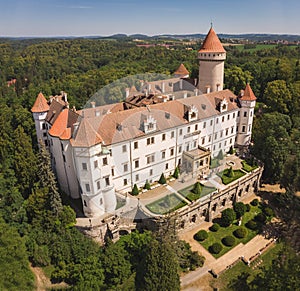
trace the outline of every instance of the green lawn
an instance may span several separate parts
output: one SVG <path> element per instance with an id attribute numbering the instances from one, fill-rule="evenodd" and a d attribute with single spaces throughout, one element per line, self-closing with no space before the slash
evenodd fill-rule
<path id="1" fill-rule="evenodd" d="M 228 286 L 230 282 L 231 281 L 237 278 L 240 274 L 245 273 L 250 275 L 247 280 L 249 284 L 254 278 L 257 274 L 261 272 L 260 268 L 257 268 L 249 267 L 244 263 L 241 261 L 231 268 L 227 270 L 223 273 L 220 275 L 218 279 L 212 279 L 211 284 L 212 287 L 217 287 L 221 289 L 222 290 L 233 290 L 228 287 Z M 261 255 L 257 260 L 263 260 L 259 267 L 264 267 L 268 268 L 271 264 L 272 260 L 276 259 L 278 255 L 278 254 L 283 247 L 283 243 L 277 243 Z M 255 265 L 255 260 L 254 263 Z"/>
<path id="2" fill-rule="evenodd" d="M 217 232 L 213 232 L 209 231 L 208 233 L 208 237 L 205 241 L 201 242 L 200 242 L 202 246 L 206 248 L 208 250 L 211 245 L 216 242 L 221 243 L 222 247 L 223 247 L 222 251 L 218 254 L 213 254 L 214 258 L 219 258 L 235 246 L 241 243 L 245 244 L 253 238 L 255 237 L 258 232 L 259 231 L 254 231 L 247 228 L 247 235 L 245 238 L 239 239 L 235 237 L 235 244 L 231 247 L 227 247 L 223 245 L 221 241 L 225 236 L 229 235 L 234 236 L 233 233 L 235 230 L 239 228 L 239 227 L 236 222 L 229 227 L 220 227 L 220 228 Z M 246 226 L 245 225 L 248 221 L 252 219 L 261 211 L 258 206 L 251 206 L 251 207 L 250 211 L 245 213 L 242 219 L 242 226 Z"/>
<path id="3" fill-rule="evenodd" d="M 215 191 L 217 190 L 216 188 L 212 187 L 208 187 L 201 184 L 200 183 L 201 187 L 201 194 L 196 194 L 191 191 L 193 189 L 194 185 L 192 185 L 183 189 L 179 190 L 178 192 L 189 200 L 192 201 L 194 201 Z"/>
<path id="4" fill-rule="evenodd" d="M 247 172 L 250 172 L 259 167 L 255 165 L 256 166 L 253 166 L 249 165 L 246 161 L 242 161 L 242 162 L 243 167 L 241 168 Z"/>
<path id="5" fill-rule="evenodd" d="M 222 182 L 225 186 L 226 185 L 236 180 L 245 175 L 246 174 L 242 171 L 238 169 L 239 170 L 233 170 L 234 174 L 233 177 L 228 177 L 229 168 L 217 174 L 222 180 Z"/>
<path id="6" fill-rule="evenodd" d="M 146 205 L 146 208 L 150 210 L 152 212 L 156 214 L 164 214 L 175 211 L 176 210 L 186 205 L 187 205 L 187 203 L 179 198 L 178 196 L 173 193 L 151 203 Z"/>

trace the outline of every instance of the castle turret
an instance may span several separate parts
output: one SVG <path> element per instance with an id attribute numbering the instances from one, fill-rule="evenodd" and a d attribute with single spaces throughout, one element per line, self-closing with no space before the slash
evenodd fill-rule
<path id="1" fill-rule="evenodd" d="M 174 73 L 173 72 L 174 77 L 185 78 L 189 78 L 189 72 L 184 65 L 184 64 L 181 63 L 180 65 Z"/>
<path id="2" fill-rule="evenodd" d="M 212 27 L 211 27 L 198 53 L 199 65 L 199 74 L 198 89 L 203 93 L 207 93 L 212 92 L 219 91 L 223 90 L 224 68 L 224 62 L 226 58 L 226 52 L 217 35 Z"/>
<path id="3" fill-rule="evenodd" d="M 237 133 L 236 146 L 239 147 L 243 147 L 248 146 L 251 140 L 252 127 L 253 123 L 254 110 L 256 102 L 256 97 L 253 92 L 249 84 L 247 84 L 244 91 L 241 91 L 239 98 L 240 107 L 239 116 L 237 120 Z"/>
<path id="4" fill-rule="evenodd" d="M 36 132 L 38 141 L 39 140 L 43 140 L 43 141 L 47 147 L 48 146 L 47 133 L 47 126 L 45 121 L 47 114 L 49 110 L 49 105 L 46 99 L 42 93 L 40 92 L 37 97 L 33 106 L 31 109 L 35 123 Z"/>

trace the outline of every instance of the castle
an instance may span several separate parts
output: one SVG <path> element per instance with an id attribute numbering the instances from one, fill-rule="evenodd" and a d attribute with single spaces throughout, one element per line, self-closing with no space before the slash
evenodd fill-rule
<path id="1" fill-rule="evenodd" d="M 223 90 L 224 64 L 226 57 L 226 52 L 212 27 L 198 52 L 199 68 L 199 78 L 197 82 L 189 78 L 189 73 L 182 63 L 174 74 L 174 78 L 142 83 L 139 91 L 134 87 L 126 90 L 126 98 L 123 102 L 99 106 L 91 101 L 91 107 L 78 111 L 69 108 L 67 94 L 63 92 L 58 96 L 51 96 L 47 101 L 41 92 L 37 97 L 32 109 L 38 139 L 44 142 L 51 155 L 52 163 L 61 189 L 73 198 L 81 198 L 85 215 L 89 217 L 99 216 L 105 213 L 114 211 L 116 207 L 116 192 L 130 192 L 135 184 L 142 188 L 148 180 L 149 184 L 157 180 L 163 172 L 165 176 L 170 176 L 178 165 L 182 172 L 194 174 L 203 177 L 208 174 L 210 159 L 217 156 L 221 150 L 225 154 L 232 147 L 246 148 L 250 142 L 256 98 L 249 84 L 239 96 L 227 89 Z"/>

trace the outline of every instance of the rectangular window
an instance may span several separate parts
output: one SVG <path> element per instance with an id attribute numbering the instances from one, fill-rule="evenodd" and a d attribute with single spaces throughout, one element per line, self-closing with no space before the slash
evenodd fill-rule
<path id="1" fill-rule="evenodd" d="M 211 139 L 212 135 L 209 135 L 208 140 L 208 142 L 211 142 Z"/>
<path id="2" fill-rule="evenodd" d="M 231 134 L 235 133 L 234 132 L 234 127 L 232 125 L 231 130 Z"/>
<path id="3" fill-rule="evenodd" d="M 108 164 L 108 160 L 107 157 L 104 157 L 103 160 L 103 166 L 107 165 Z"/>
<path id="4" fill-rule="evenodd" d="M 174 138 L 175 135 L 173 130 L 171 133 L 171 138 Z"/>
<path id="5" fill-rule="evenodd" d="M 90 185 L 87 183 L 85 184 L 86 192 L 90 192 Z"/>
<path id="6" fill-rule="evenodd" d="M 229 131 L 229 128 L 227 128 L 225 132 L 226 137 L 227 136 Z"/>
<path id="7" fill-rule="evenodd" d="M 136 182 L 139 181 L 139 174 L 136 174 L 135 179 Z"/>
<path id="8" fill-rule="evenodd" d="M 111 171 L 112 176 L 114 176 L 114 168 L 112 168 Z"/>
<path id="9" fill-rule="evenodd" d="M 190 126 L 188 126 L 187 129 L 187 133 L 190 133 Z"/>
<path id="10" fill-rule="evenodd" d="M 205 137 L 202 137 L 201 144 L 204 145 L 205 141 Z"/>
<path id="11" fill-rule="evenodd" d="M 196 148 L 197 146 L 197 141 L 194 141 L 193 144 L 193 148 Z"/>
<path id="12" fill-rule="evenodd" d="M 230 118 L 230 114 L 227 115 L 227 120 L 231 119 Z"/>
<path id="13" fill-rule="evenodd" d="M 168 163 L 166 163 L 165 166 L 165 170 L 169 169 L 168 168 Z"/>
<path id="14" fill-rule="evenodd" d="M 235 113 L 233 113 L 233 118 L 235 118 Z"/>
<path id="15" fill-rule="evenodd" d="M 97 188 L 99 191 L 100 187 L 100 181 L 97 181 Z"/>
<path id="16" fill-rule="evenodd" d="M 99 202 L 101 206 L 103 203 L 103 198 L 102 199 L 101 197 Z"/>
<path id="17" fill-rule="evenodd" d="M 216 120 L 216 124 L 218 124 L 218 117 Z"/>
<path id="18" fill-rule="evenodd" d="M 155 140 L 155 138 L 153 137 L 149 137 L 151 138 L 147 138 L 147 145 L 154 144 Z"/>
<path id="19" fill-rule="evenodd" d="M 252 109 L 250 112 L 250 116 L 252 117 L 253 113 Z"/>
<path id="20" fill-rule="evenodd" d="M 178 148 L 178 152 L 181 153 L 182 152 L 182 148 L 181 144 Z"/>
<path id="21" fill-rule="evenodd" d="M 247 112 L 245 111 L 243 116 L 246 117 L 247 117 Z"/>
<path id="22" fill-rule="evenodd" d="M 239 127 L 237 125 L 236 127 L 236 131 L 238 134 L 238 131 Z"/>
<path id="23" fill-rule="evenodd" d="M 152 154 L 148 156 L 147 157 L 147 164 L 153 163 L 155 160 L 155 156 L 156 155 Z"/>
<path id="24" fill-rule="evenodd" d="M 164 159 L 165 159 L 166 152 L 164 151 L 162 151 L 161 154 L 161 158 Z"/>
<path id="25" fill-rule="evenodd" d="M 135 168 L 139 168 L 139 160 L 135 160 L 134 162 Z"/>
<path id="26" fill-rule="evenodd" d="M 122 151 L 123 153 L 127 152 L 127 146 L 125 145 L 122 146 Z"/>
<path id="27" fill-rule="evenodd" d="M 126 172 L 128 171 L 128 164 L 126 163 L 127 164 L 123 164 L 123 171 Z"/>
<path id="28" fill-rule="evenodd" d="M 250 133 L 251 129 L 251 123 L 248 127 L 248 130 Z"/>
<path id="29" fill-rule="evenodd" d="M 196 124 L 195 127 L 195 131 L 199 130 L 198 129 L 198 124 Z"/>
<path id="30" fill-rule="evenodd" d="M 125 187 L 128 183 L 128 180 L 126 179 L 127 178 L 123 179 L 123 184 Z"/>
<path id="31" fill-rule="evenodd" d="M 206 128 L 206 122 L 203 123 L 203 128 Z"/>
<path id="32" fill-rule="evenodd" d="M 244 133 L 246 129 L 246 127 L 244 125 L 242 128 L 242 132 Z"/>
<path id="33" fill-rule="evenodd" d="M 213 120 L 210 121 L 210 126 L 214 125 L 213 124 Z"/>
<path id="34" fill-rule="evenodd" d="M 171 148 L 170 151 L 170 156 L 173 156 L 174 154 L 174 148 Z"/>
<path id="35" fill-rule="evenodd" d="M 153 169 L 150 169 L 149 174 L 151 177 L 153 174 Z"/>
<path id="36" fill-rule="evenodd" d="M 224 137 L 223 136 L 223 131 L 221 131 L 220 134 L 220 138 Z"/>
<path id="37" fill-rule="evenodd" d="M 166 136 L 165 132 L 163 135 L 162 133 L 162 141 L 165 141 L 166 137 Z"/>
<path id="38" fill-rule="evenodd" d="M 217 137 L 217 133 L 216 132 L 214 138 L 216 141 Z"/>
<path id="39" fill-rule="evenodd" d="M 223 115 L 222 120 L 223 123 L 225 118 L 225 117 Z"/>
<path id="40" fill-rule="evenodd" d="M 87 163 L 82 163 L 82 170 L 85 170 L 86 172 L 87 168 Z"/>
<path id="41" fill-rule="evenodd" d="M 46 137 L 47 135 L 47 133 L 45 132 L 43 132 L 43 137 Z"/>
<path id="42" fill-rule="evenodd" d="M 179 135 L 182 135 L 183 131 L 181 128 L 179 131 Z"/>
<path id="43" fill-rule="evenodd" d="M 109 186 L 110 184 L 109 176 L 108 176 L 106 177 L 105 178 L 105 182 L 106 186 Z"/>
<path id="44" fill-rule="evenodd" d="M 42 125 L 42 129 L 45 130 L 46 130 L 46 124 L 44 122 Z"/>
<path id="45" fill-rule="evenodd" d="M 134 143 L 134 149 L 138 149 L 138 142 L 136 140 Z"/>
<path id="46" fill-rule="evenodd" d="M 97 168 L 98 166 L 98 160 L 95 160 L 94 163 L 94 168 Z"/>

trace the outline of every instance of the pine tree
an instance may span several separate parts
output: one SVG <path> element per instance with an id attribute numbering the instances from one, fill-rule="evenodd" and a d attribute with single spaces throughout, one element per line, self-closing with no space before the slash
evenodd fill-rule
<path id="1" fill-rule="evenodd" d="M 234 177 L 234 172 L 232 167 L 231 167 L 228 169 L 227 176 L 231 178 Z"/>
<path id="2" fill-rule="evenodd" d="M 196 194 L 201 194 L 202 188 L 200 182 L 196 182 L 193 187 L 192 192 Z"/>
<path id="3" fill-rule="evenodd" d="M 151 190 L 151 186 L 148 180 L 147 180 L 144 186 L 144 189 L 149 190 Z"/>
<path id="4" fill-rule="evenodd" d="M 14 164 L 15 176 L 17 177 L 19 190 L 23 195 L 23 197 L 27 198 L 31 190 L 36 179 L 37 165 L 37 159 L 32 149 L 31 143 L 31 139 L 25 133 L 23 127 L 19 125 L 14 132 Z"/>
<path id="5" fill-rule="evenodd" d="M 166 184 L 166 179 L 163 173 L 162 173 L 158 182 L 161 184 Z"/>
<path id="6" fill-rule="evenodd" d="M 135 196 L 137 196 L 139 194 L 139 190 L 136 184 L 134 184 L 131 194 Z"/>
<path id="7" fill-rule="evenodd" d="M 169 242 L 164 240 L 160 241 L 156 240 L 151 241 L 148 247 L 148 251 L 144 259 L 141 263 L 141 267 L 137 268 L 136 279 L 136 290 L 154 291 L 159 290 L 159 291 L 180 290 L 180 282 L 178 272 L 179 265 L 175 254 L 174 250 Z"/>
<path id="8" fill-rule="evenodd" d="M 175 179 L 178 179 L 179 175 L 180 171 L 179 173 L 179 169 L 177 166 L 174 171 L 173 176 Z"/>
<path id="9" fill-rule="evenodd" d="M 48 152 L 45 147 L 44 143 L 40 140 L 40 151 L 38 156 L 39 160 L 38 175 L 39 182 L 39 186 L 42 188 L 48 188 L 48 206 L 52 213 L 56 216 L 57 216 L 62 209 L 62 202 L 60 194 L 59 195 L 56 179 L 52 170 L 51 165 L 50 156 Z"/>

